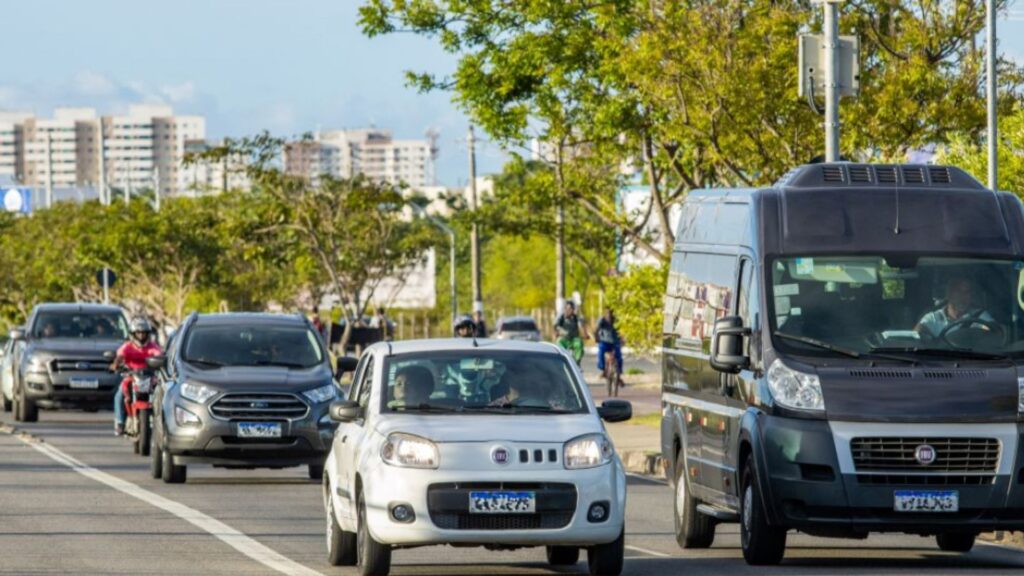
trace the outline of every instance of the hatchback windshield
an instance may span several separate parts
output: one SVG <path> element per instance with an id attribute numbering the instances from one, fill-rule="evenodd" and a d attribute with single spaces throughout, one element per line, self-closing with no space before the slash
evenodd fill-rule
<path id="1" fill-rule="evenodd" d="M 32 336 L 36 338 L 89 338 L 125 340 L 127 336 L 127 327 L 123 316 L 115 312 L 103 313 L 71 312 L 41 312 L 37 315 L 34 325 Z"/>
<path id="2" fill-rule="evenodd" d="M 771 328 L 777 348 L 811 354 L 852 356 L 878 354 L 916 358 L 984 359 L 1024 353 L 1024 262 L 989 259 L 890 255 L 882 256 L 803 257 L 781 258 L 772 262 Z"/>
<path id="3" fill-rule="evenodd" d="M 183 356 L 184 361 L 201 367 L 240 366 L 279 366 L 295 368 L 311 368 L 322 362 L 323 356 L 315 334 L 307 328 L 295 326 L 245 325 L 228 325 L 206 326 L 198 325 L 190 331 Z"/>
<path id="4" fill-rule="evenodd" d="M 386 411 L 455 412 L 487 412 L 511 414 L 534 413 L 586 413 L 586 405 L 569 365 L 560 355 L 535 353 L 483 352 L 468 353 L 430 353 L 401 355 L 390 359 L 387 365 L 387 386 L 384 402 Z"/>

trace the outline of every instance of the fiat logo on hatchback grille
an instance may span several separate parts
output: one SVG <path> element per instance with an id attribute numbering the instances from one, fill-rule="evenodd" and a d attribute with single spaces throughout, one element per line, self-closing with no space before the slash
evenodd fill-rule
<path id="1" fill-rule="evenodd" d="M 917 446 L 914 455 L 917 462 L 922 465 L 929 465 L 935 462 L 937 455 L 935 449 L 931 446 L 926 444 Z"/>
<path id="2" fill-rule="evenodd" d="M 491 457 L 493 462 L 500 465 L 505 465 L 509 463 L 509 452 L 506 448 L 502 447 L 495 447 L 491 452 Z"/>

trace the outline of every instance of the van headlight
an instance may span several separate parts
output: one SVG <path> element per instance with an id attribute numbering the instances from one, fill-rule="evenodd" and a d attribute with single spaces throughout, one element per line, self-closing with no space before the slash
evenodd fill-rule
<path id="1" fill-rule="evenodd" d="M 304 391 L 303 395 L 316 405 L 336 398 L 336 388 L 333 383 L 329 383 L 320 387 Z"/>
<path id="2" fill-rule="evenodd" d="M 381 456 L 384 462 L 393 466 L 413 468 L 436 469 L 439 465 L 439 454 L 437 446 L 434 442 L 418 436 L 402 433 L 391 433 L 381 448 Z"/>
<path id="3" fill-rule="evenodd" d="M 200 404 L 204 403 L 212 397 L 217 394 L 217 390 L 203 384 L 191 382 L 185 382 L 181 384 L 180 395 L 186 399 Z"/>
<path id="4" fill-rule="evenodd" d="M 604 434 L 589 434 L 572 439 L 564 445 L 563 463 L 566 469 L 580 469 L 597 467 L 609 463 L 613 457 L 614 451 L 611 443 Z"/>
<path id="5" fill-rule="evenodd" d="M 771 365 L 767 373 L 767 382 L 775 402 L 786 408 L 813 411 L 825 411 L 825 406 L 820 381 L 817 375 L 803 373 L 788 367 L 780 360 L 776 359 Z"/>

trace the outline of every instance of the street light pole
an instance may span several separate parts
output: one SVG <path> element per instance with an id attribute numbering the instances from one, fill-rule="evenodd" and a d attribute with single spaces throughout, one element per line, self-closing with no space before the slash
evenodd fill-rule
<path id="1" fill-rule="evenodd" d="M 825 56 L 824 60 L 825 82 L 825 162 L 838 162 L 839 154 L 839 132 L 840 128 L 839 115 L 839 53 L 838 0 L 825 0 L 823 4 L 824 14 L 824 40 Z"/>
<path id="2" fill-rule="evenodd" d="M 475 138 L 473 128 L 471 124 L 468 134 L 469 164 L 469 180 L 471 209 L 474 214 L 474 220 L 471 231 L 471 264 L 472 270 L 473 312 L 483 312 L 481 281 L 479 235 L 479 227 L 475 220 L 478 204 L 476 181 Z"/>
<path id="3" fill-rule="evenodd" d="M 986 0 L 986 11 L 987 79 L 988 169 L 988 185 L 990 189 L 997 190 L 998 184 L 998 134 L 997 111 L 997 73 L 996 69 L 997 59 L 996 18 L 995 0 Z"/>

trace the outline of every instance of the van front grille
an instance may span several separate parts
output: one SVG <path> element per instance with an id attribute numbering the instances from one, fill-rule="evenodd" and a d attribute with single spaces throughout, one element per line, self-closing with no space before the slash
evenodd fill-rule
<path id="1" fill-rule="evenodd" d="M 904 472 L 932 474 L 957 473 L 995 473 L 998 467 L 1000 452 L 1000 443 L 994 438 L 869 437 L 852 439 L 850 445 L 855 467 L 858 473 L 869 472 Z M 927 445 L 934 449 L 934 461 L 929 464 L 920 463 L 916 455 L 918 448 Z"/>
<path id="2" fill-rule="evenodd" d="M 225 395 L 216 401 L 211 407 L 212 414 L 217 417 L 230 420 L 245 419 L 297 419 L 305 417 L 309 410 L 309 406 L 293 394 L 281 393 L 277 394 L 257 393 L 237 393 Z"/>

